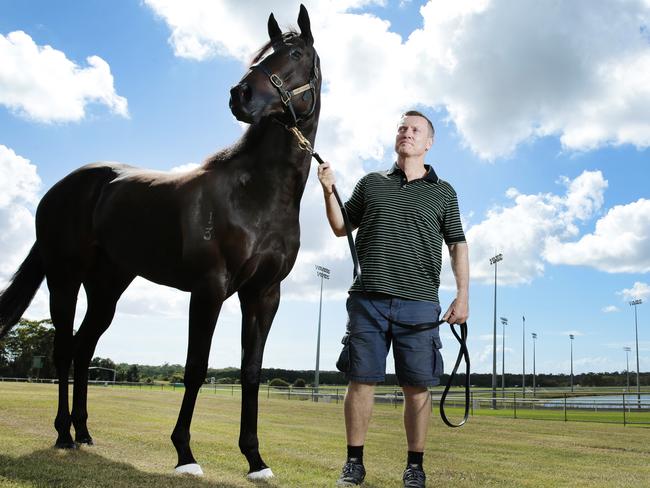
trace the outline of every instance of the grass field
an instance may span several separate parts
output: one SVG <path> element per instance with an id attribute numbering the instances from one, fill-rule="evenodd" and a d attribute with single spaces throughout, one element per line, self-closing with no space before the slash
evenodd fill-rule
<path id="1" fill-rule="evenodd" d="M 92 387 L 89 392 L 89 427 L 97 445 L 73 451 L 61 451 L 51 448 L 56 436 L 52 424 L 56 409 L 56 385 L 0 383 L 0 487 L 17 487 L 251 487 L 256 485 L 245 480 L 247 465 L 237 446 L 240 400 L 237 396 L 200 394 L 193 422 L 193 450 L 206 475 L 200 479 L 174 475 L 175 452 L 169 439 L 180 405 L 182 391 L 151 391 Z M 508 419 L 485 415 L 476 416 L 462 429 L 447 429 L 434 412 L 425 458 L 429 486 L 458 487 L 598 487 L 650 487 L 650 429 L 645 427 L 590 423 Z M 345 454 L 344 430 L 341 404 L 266 398 L 260 398 L 260 432 L 261 452 L 277 476 L 272 481 L 258 485 L 269 487 L 310 487 L 333 486 Z M 368 488 L 400 486 L 405 452 L 400 410 L 388 405 L 376 405 L 365 450 Z"/>

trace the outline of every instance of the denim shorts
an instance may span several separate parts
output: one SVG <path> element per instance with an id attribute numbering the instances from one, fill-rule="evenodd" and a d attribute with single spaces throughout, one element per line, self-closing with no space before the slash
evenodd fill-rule
<path id="1" fill-rule="evenodd" d="M 398 381 L 401 386 L 435 386 L 440 384 L 440 377 L 444 370 L 442 356 L 439 350 L 442 346 L 438 328 L 420 331 L 411 330 L 394 324 L 381 314 L 393 320 L 410 324 L 437 321 L 441 311 L 440 304 L 433 302 L 411 300 L 375 293 L 351 292 L 346 303 L 348 315 L 347 333 L 343 341 L 345 345 L 336 366 L 345 373 L 349 381 L 369 383 L 383 382 L 385 378 L 386 357 L 392 344 L 396 372 Z"/>

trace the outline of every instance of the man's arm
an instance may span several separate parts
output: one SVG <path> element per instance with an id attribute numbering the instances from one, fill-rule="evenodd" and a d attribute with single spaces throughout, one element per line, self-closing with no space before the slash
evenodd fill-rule
<path id="1" fill-rule="evenodd" d="M 346 231 L 343 216 L 333 191 L 335 180 L 333 171 L 328 162 L 326 162 L 318 167 L 318 177 L 322 185 L 325 202 L 326 214 L 330 225 L 334 233 L 338 237 L 346 236 Z"/>
<path id="2" fill-rule="evenodd" d="M 443 317 L 444 320 L 451 324 L 460 324 L 466 322 L 469 315 L 469 305 L 468 307 L 469 294 L 468 290 L 469 286 L 469 270 L 468 247 L 466 242 L 458 242 L 448 246 L 451 262 L 452 270 L 454 274 L 457 288 L 457 294 L 454 300 Z"/>

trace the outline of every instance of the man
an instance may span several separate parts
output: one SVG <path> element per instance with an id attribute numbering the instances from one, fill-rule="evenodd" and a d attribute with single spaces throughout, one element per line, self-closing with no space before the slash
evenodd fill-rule
<path id="1" fill-rule="evenodd" d="M 392 343 L 397 377 L 404 394 L 404 422 L 408 448 L 406 468 L 403 477 L 404 487 L 425 487 L 423 456 L 431 408 L 428 387 L 438 385 L 442 369 L 441 343 L 438 329 L 416 331 L 397 325 L 392 320 L 410 324 L 436 321 L 441 311 L 438 298 L 443 238 L 448 247 L 457 289 L 456 297 L 442 318 L 450 324 L 459 324 L 467 321 L 469 269 L 467 247 L 460 220 L 456 193 L 450 184 L 438 178 L 433 168 L 425 164 L 425 155 L 434 143 L 434 128 L 429 119 L 418 111 L 408 111 L 401 117 L 395 141 L 396 164 L 388 171 L 367 174 L 357 184 L 349 201 L 345 204 L 352 226 L 358 229 L 355 244 L 362 270 L 363 286 L 357 278 L 351 287 L 347 303 L 349 368 L 346 372 L 349 383 L 344 403 L 347 445 L 347 459 L 337 486 L 360 485 L 364 480 L 363 448 L 374 401 L 374 385 L 384 380 L 386 355 Z M 345 236 L 345 228 L 342 214 L 333 194 L 334 175 L 329 163 L 319 166 L 318 175 L 324 193 L 327 217 L 335 236 Z"/>

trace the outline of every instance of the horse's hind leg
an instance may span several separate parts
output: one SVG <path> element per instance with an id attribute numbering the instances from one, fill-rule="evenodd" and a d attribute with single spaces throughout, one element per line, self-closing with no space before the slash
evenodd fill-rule
<path id="1" fill-rule="evenodd" d="M 279 304 L 280 296 L 280 285 L 276 284 L 262 292 L 243 290 L 239 292 L 242 312 L 242 341 L 243 355 L 241 367 L 242 405 L 239 444 L 240 449 L 249 463 L 248 479 L 265 479 L 273 476 L 271 469 L 265 464 L 259 452 L 259 442 L 257 434 L 258 408 L 258 396 L 263 354 L 266 340 Z"/>
<path id="2" fill-rule="evenodd" d="M 50 294 L 50 309 L 51 317 L 55 330 L 53 358 L 57 372 L 59 393 L 58 398 L 58 409 L 54 424 L 58 434 L 55 446 L 59 448 L 75 448 L 70 432 L 71 420 L 69 409 L 68 392 L 68 379 L 73 353 L 73 325 L 78 292 L 81 283 L 68 280 L 59 280 L 49 276 L 47 281 Z"/>
<path id="3" fill-rule="evenodd" d="M 217 297 L 224 296 L 214 287 L 207 286 L 199 290 L 193 290 L 190 303 L 188 347 L 184 378 L 185 391 L 177 422 L 171 436 L 172 441 L 177 451 L 178 461 L 175 472 L 197 475 L 203 474 L 190 449 L 190 427 L 197 396 L 206 376 L 211 342 L 217 319 L 223 300 Z"/>
<path id="4" fill-rule="evenodd" d="M 88 368 L 99 338 L 111 324 L 118 299 L 131 282 L 134 277 L 121 272 L 106 258 L 100 256 L 97 260 L 84 281 L 88 305 L 86 314 L 78 331 L 74 337 L 74 377 L 73 406 L 71 416 L 75 431 L 75 442 L 93 445 L 92 438 L 87 428 L 87 402 Z"/>

